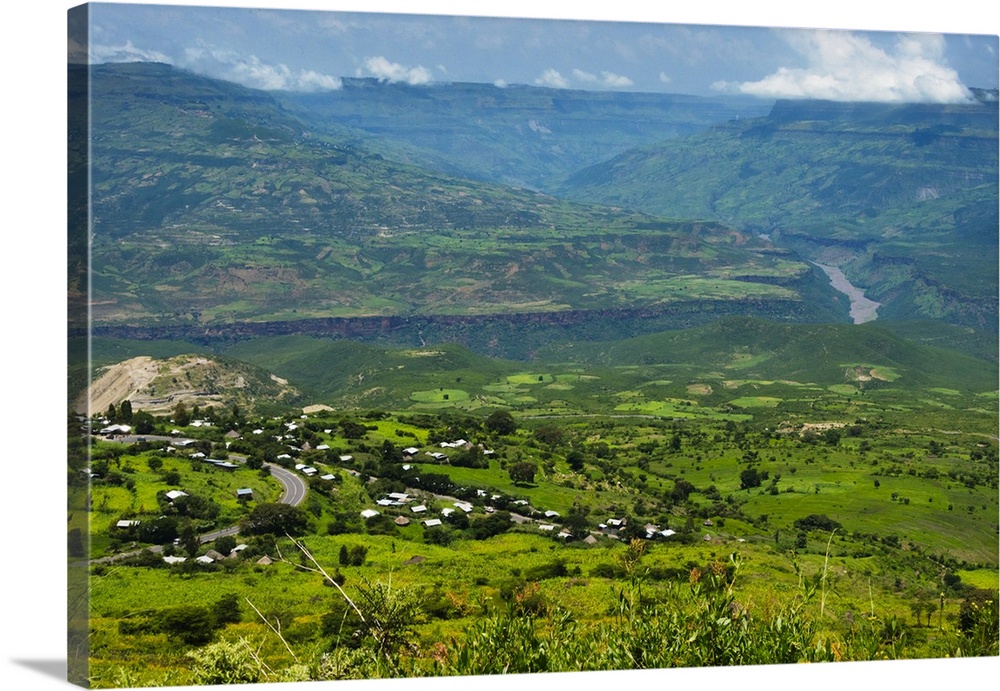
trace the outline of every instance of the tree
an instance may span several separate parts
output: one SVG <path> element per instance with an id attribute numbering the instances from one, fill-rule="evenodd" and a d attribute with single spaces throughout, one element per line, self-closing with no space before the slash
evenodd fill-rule
<path id="1" fill-rule="evenodd" d="M 145 411 L 140 410 L 135 412 L 132 416 L 132 424 L 136 434 L 151 434 L 155 429 L 155 421 L 152 415 Z"/>
<path id="2" fill-rule="evenodd" d="M 578 472 L 582 471 L 584 467 L 585 456 L 584 456 L 583 452 L 578 449 L 573 449 L 567 454 L 566 459 L 569 466 L 573 471 Z"/>
<path id="3" fill-rule="evenodd" d="M 225 536 L 221 536 L 214 541 L 214 546 L 215 550 L 224 555 L 229 555 L 237 545 L 235 537 L 226 534 Z"/>
<path id="4" fill-rule="evenodd" d="M 533 484 L 537 470 L 537 466 L 531 462 L 522 461 L 511 466 L 508 472 L 511 480 L 516 484 Z"/>
<path id="5" fill-rule="evenodd" d="M 256 505 L 252 511 L 240 523 L 241 532 L 249 534 L 298 535 L 304 533 L 307 527 L 307 518 L 303 511 L 297 507 L 279 503 L 264 503 Z"/>
<path id="6" fill-rule="evenodd" d="M 741 489 L 748 489 L 761 486 L 761 478 L 756 468 L 747 468 L 741 472 L 740 476 L 741 482 Z"/>
<path id="7" fill-rule="evenodd" d="M 500 435 L 508 435 L 512 434 L 516 431 L 517 426 L 512 414 L 505 410 L 494 411 L 484 422 L 486 429 L 495 434 Z"/>
<path id="8" fill-rule="evenodd" d="M 179 426 L 187 426 L 191 420 L 191 416 L 183 402 L 178 402 L 174 409 L 173 418 L 174 423 Z"/>
<path id="9" fill-rule="evenodd" d="M 560 428 L 551 425 L 547 425 L 539 428 L 535 431 L 534 435 L 537 440 L 551 447 L 556 446 L 562 442 L 564 434 Z"/>
<path id="10" fill-rule="evenodd" d="M 160 629 L 172 637 L 178 638 L 186 644 L 198 646 L 206 644 L 211 640 L 216 628 L 216 621 L 212 613 L 207 607 L 194 605 L 181 605 L 166 609 L 160 612 L 158 618 Z"/>
<path id="11" fill-rule="evenodd" d="M 815 530 L 826 532 L 830 532 L 838 530 L 843 526 L 837 521 L 830 518 L 824 514 L 810 514 L 808 516 L 795 520 L 794 524 L 798 529 L 806 531 Z"/>
<path id="12" fill-rule="evenodd" d="M 691 492 L 695 491 L 695 486 L 690 482 L 682 478 L 675 479 L 675 484 L 670 495 L 675 501 L 680 502 L 686 501 Z"/>
<path id="13" fill-rule="evenodd" d="M 131 402 L 128 400 L 123 400 L 119 407 L 118 416 L 122 423 L 131 423 L 133 416 L 133 411 Z"/>
<path id="14" fill-rule="evenodd" d="M 213 615 L 215 619 L 216 626 L 221 627 L 228 623 L 239 623 L 241 619 L 241 612 L 239 598 L 235 593 L 228 593 L 220 598 L 215 604 L 213 608 Z"/>
<path id="15" fill-rule="evenodd" d="M 200 545 L 198 536 L 193 526 L 189 524 L 183 527 L 180 536 L 181 544 L 188 556 L 194 558 L 197 554 Z"/>

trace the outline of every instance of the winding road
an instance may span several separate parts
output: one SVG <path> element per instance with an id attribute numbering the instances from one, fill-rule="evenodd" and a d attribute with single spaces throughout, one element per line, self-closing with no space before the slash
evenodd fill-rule
<path id="1" fill-rule="evenodd" d="M 264 464 L 269 470 L 271 474 L 282 486 L 283 492 L 277 502 L 296 506 L 302 503 L 306 496 L 308 487 L 304 479 L 288 469 L 272 464 Z M 239 534 L 239 526 L 230 526 L 200 535 L 199 540 L 200 545 L 211 542 L 220 537 Z M 136 550 L 129 552 L 91 560 L 91 564 L 107 563 L 139 554 L 144 550 Z M 155 545 L 145 549 L 155 552 L 160 552 L 164 549 L 162 545 Z"/>

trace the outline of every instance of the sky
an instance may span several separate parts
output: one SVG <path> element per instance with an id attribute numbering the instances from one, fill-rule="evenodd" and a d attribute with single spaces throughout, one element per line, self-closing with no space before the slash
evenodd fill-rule
<path id="1" fill-rule="evenodd" d="M 738 26 L 721 12 L 718 24 L 623 20 L 551 19 L 435 13 L 401 14 L 396 11 L 355 12 L 350 3 L 311 3 L 334 11 L 309 9 L 310 4 L 280 2 L 258 7 L 209 7 L 166 5 L 94 4 L 91 11 L 90 56 L 91 62 L 157 61 L 264 90 L 322 91 L 339 89 L 344 77 L 366 77 L 418 85 L 445 82 L 481 82 L 499 85 L 524 84 L 556 88 L 684 93 L 697 95 L 746 94 L 767 98 L 818 98 L 835 100 L 959 102 L 970 98 L 969 87 L 997 88 L 998 38 L 991 34 L 909 31 L 900 18 L 899 27 L 905 31 L 794 27 Z"/>

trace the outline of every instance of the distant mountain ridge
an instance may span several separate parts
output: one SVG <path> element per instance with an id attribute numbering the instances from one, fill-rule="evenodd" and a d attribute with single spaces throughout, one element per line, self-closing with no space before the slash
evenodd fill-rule
<path id="1" fill-rule="evenodd" d="M 111 64 L 92 67 L 92 316 L 95 329 L 129 329 L 157 338 L 171 330 L 187 338 L 244 324 L 292 325 L 331 319 L 480 318 L 586 312 L 605 314 L 639 310 L 668 317 L 684 304 L 684 318 L 753 311 L 784 319 L 843 320 L 847 309 L 807 264 L 764 241 L 721 224 L 666 220 L 634 211 L 565 200 L 532 190 L 458 177 L 389 156 L 400 149 L 392 141 L 359 139 L 336 123 L 316 128 L 285 107 L 273 95 L 156 64 Z M 586 105 L 578 94 L 569 99 L 580 109 Z"/>
<path id="2" fill-rule="evenodd" d="M 764 235 L 808 259 L 840 266 L 855 284 L 864 287 L 871 298 L 883 303 L 881 317 L 900 319 L 932 318 L 989 329 L 997 322 L 998 134 L 996 99 L 983 99 L 975 103 L 954 105 L 849 103 L 781 101 L 767 117 L 723 123 L 705 133 L 635 149 L 572 174 L 559 194 L 661 215 L 714 220 Z"/>
<path id="3" fill-rule="evenodd" d="M 367 136 L 368 144 L 393 143 L 393 154 L 455 175 L 548 191 L 568 172 L 603 160 L 632 147 L 690 135 L 731 119 L 765 115 L 771 103 L 756 98 L 724 96 L 710 98 L 675 94 L 572 90 L 523 85 L 497 85 L 473 83 L 438 83 L 416 86 L 373 79 L 345 78 L 341 90 L 316 93 L 284 93 L 276 96 L 282 105 L 319 129 L 348 128 Z"/>

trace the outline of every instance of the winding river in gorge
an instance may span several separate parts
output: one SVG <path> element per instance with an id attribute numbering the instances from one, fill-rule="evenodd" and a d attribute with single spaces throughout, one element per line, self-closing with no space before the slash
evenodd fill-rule
<path id="1" fill-rule="evenodd" d="M 863 291 L 852 284 L 838 267 L 812 262 L 818 267 L 824 271 L 830 279 L 832 286 L 837 290 L 847 295 L 850 301 L 850 316 L 855 324 L 859 324 L 872 321 L 877 319 L 877 309 L 882 304 L 866 298 Z"/>

